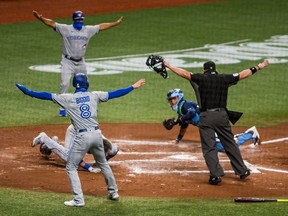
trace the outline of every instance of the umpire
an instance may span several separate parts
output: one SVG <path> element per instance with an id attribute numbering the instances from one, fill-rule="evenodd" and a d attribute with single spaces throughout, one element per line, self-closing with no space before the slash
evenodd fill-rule
<path id="1" fill-rule="evenodd" d="M 189 80 L 195 91 L 198 103 L 200 106 L 200 114 L 199 129 L 202 147 L 202 150 L 205 161 L 210 173 L 209 184 L 216 185 L 221 182 L 221 178 L 224 174 L 224 171 L 219 162 L 218 153 L 215 141 L 215 132 L 216 132 L 229 158 L 235 174 L 240 176 L 240 179 L 244 179 L 250 175 L 250 170 L 245 165 L 239 149 L 234 141 L 232 132 L 226 107 L 227 105 L 228 89 L 231 85 L 235 85 L 240 80 L 242 80 L 254 74 L 259 70 L 269 65 L 268 60 L 265 60 L 256 66 L 244 70 L 238 73 L 230 74 L 218 74 L 215 63 L 211 60 L 203 64 L 204 74 L 200 73 L 194 74 L 186 70 L 170 65 L 168 61 L 164 60 L 164 66 L 168 68 L 179 76 Z"/>

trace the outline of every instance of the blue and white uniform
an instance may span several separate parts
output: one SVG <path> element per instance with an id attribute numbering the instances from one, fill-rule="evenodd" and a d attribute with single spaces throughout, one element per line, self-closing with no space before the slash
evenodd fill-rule
<path id="1" fill-rule="evenodd" d="M 182 99 L 178 104 L 177 110 L 178 116 L 178 118 L 181 123 L 181 128 L 186 128 L 191 124 L 198 127 L 199 119 L 200 119 L 199 112 L 198 104 L 191 101 Z M 234 135 L 234 139 L 236 142 L 238 146 L 239 146 L 248 141 L 251 140 L 254 142 L 253 138 L 252 133 L 248 132 L 244 133 L 242 133 Z M 215 140 L 217 148 L 219 152 L 225 152 L 225 151 L 217 135 L 218 134 L 215 134 L 216 140 Z M 180 141 L 183 137 L 180 133 L 176 139 L 178 141 Z"/>
<path id="2" fill-rule="evenodd" d="M 87 70 L 85 60 L 85 55 L 90 39 L 95 35 L 99 33 L 100 27 L 99 25 L 85 25 L 79 30 L 75 29 L 71 23 L 71 25 L 63 24 L 56 23 L 56 31 L 61 35 L 62 39 L 62 50 L 61 71 L 60 94 L 67 93 L 72 75 L 79 73 L 83 73 L 87 75 Z"/>
<path id="3" fill-rule="evenodd" d="M 93 155 L 96 162 L 99 166 L 104 176 L 108 191 L 109 198 L 115 199 L 119 197 L 118 190 L 113 173 L 105 157 L 102 132 L 99 130 L 99 126 L 97 118 L 97 108 L 99 103 L 108 101 L 108 100 L 126 95 L 134 89 L 133 86 L 109 92 L 96 91 L 90 92 L 87 91 L 89 84 L 87 81 L 87 77 L 83 74 L 77 74 L 73 79 L 73 85 L 76 89 L 75 94 L 52 94 L 48 92 L 36 92 L 25 87 L 19 84 L 15 85 L 25 94 L 40 99 L 53 101 L 66 110 L 71 119 L 72 124 L 74 127 L 76 132 L 73 144 L 69 149 L 66 167 L 67 174 L 68 176 L 73 194 L 72 204 L 70 200 L 67 205 L 77 205 L 81 206 L 85 205 L 84 198 L 77 169 L 80 162 L 88 151 Z M 79 77 L 76 83 L 74 82 L 77 78 Z"/>

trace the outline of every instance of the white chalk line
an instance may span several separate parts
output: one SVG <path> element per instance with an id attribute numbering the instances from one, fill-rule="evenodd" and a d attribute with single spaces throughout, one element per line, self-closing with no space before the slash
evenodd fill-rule
<path id="1" fill-rule="evenodd" d="M 118 154 L 123 155 L 172 155 L 179 154 L 183 154 L 183 152 L 127 152 L 119 151 Z"/>
<path id="2" fill-rule="evenodd" d="M 264 141 L 261 142 L 261 146 L 263 144 L 268 144 L 278 142 L 282 142 L 288 140 L 288 137 L 284 137 L 286 138 L 281 138 L 272 140 Z"/>
<path id="3" fill-rule="evenodd" d="M 139 163 L 145 164 L 148 163 L 162 163 L 177 162 L 175 163 L 188 162 L 201 163 L 205 164 L 205 161 L 194 155 L 202 155 L 201 153 L 197 153 L 177 152 L 127 152 L 119 151 L 119 154 L 128 155 L 171 155 L 165 158 L 159 159 L 143 159 L 117 160 L 109 161 L 109 164 L 114 165 L 125 164 L 129 165 L 127 166 L 134 174 L 198 174 L 209 173 L 209 170 L 166 170 L 162 169 L 158 170 L 152 169 L 153 165 L 149 167 L 146 167 L 150 170 L 143 169 L 136 165 Z M 164 141 L 134 140 L 113 140 L 114 143 L 128 145 L 174 145 L 170 142 Z M 261 173 L 260 169 L 261 170 L 288 174 L 288 170 L 275 169 L 267 167 L 260 166 L 254 165 L 245 160 L 244 161 L 245 165 L 251 170 L 251 173 Z M 288 137 L 284 138 L 281 138 L 262 142 L 262 144 L 269 144 L 277 142 L 281 142 L 287 140 L 288 140 Z M 227 159 L 220 159 L 220 163 L 228 163 L 231 161 Z M 234 170 L 225 170 L 225 173 L 234 173 Z"/>
<path id="4" fill-rule="evenodd" d="M 118 144 L 135 145 L 174 145 L 170 142 L 166 141 L 157 141 L 141 140 L 113 140 L 112 139 L 113 143 Z"/>
<path id="5" fill-rule="evenodd" d="M 139 145 L 174 145 L 171 142 L 167 141 L 158 141 L 140 140 L 123 140 L 117 139 L 112 141 L 116 144 Z M 261 144 L 269 144 L 278 142 L 282 142 L 288 140 L 288 137 L 283 137 L 285 138 L 280 138 L 272 140 L 262 141 Z M 255 145 L 253 144 L 252 144 L 253 146 Z"/>

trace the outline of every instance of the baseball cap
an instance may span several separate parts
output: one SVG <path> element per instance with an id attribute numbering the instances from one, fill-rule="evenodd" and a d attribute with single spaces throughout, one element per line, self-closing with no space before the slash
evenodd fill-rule
<path id="1" fill-rule="evenodd" d="M 216 68 L 216 66 L 214 62 L 212 61 L 208 61 L 203 64 L 203 69 L 206 70 L 215 70 Z"/>
<path id="2" fill-rule="evenodd" d="M 75 20 L 84 20 L 85 18 L 85 16 L 83 12 L 81 11 L 75 11 L 72 15 L 72 19 Z"/>

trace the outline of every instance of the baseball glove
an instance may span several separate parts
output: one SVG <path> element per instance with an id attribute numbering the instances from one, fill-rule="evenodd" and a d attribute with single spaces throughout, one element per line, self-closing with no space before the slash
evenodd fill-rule
<path id="1" fill-rule="evenodd" d="M 39 148 L 40 151 L 43 156 L 47 156 L 51 155 L 52 151 L 47 147 L 45 143 L 41 143 L 40 146 L 40 150 Z"/>
<path id="2" fill-rule="evenodd" d="M 165 67 L 163 62 L 164 60 L 164 58 L 160 56 L 154 55 L 150 55 L 147 59 L 146 61 L 146 65 L 152 70 L 153 70 L 158 73 L 164 78 L 168 78 L 168 73 L 167 75 L 166 67 Z"/>
<path id="3" fill-rule="evenodd" d="M 178 121 L 175 121 L 175 118 L 169 118 L 171 119 L 167 119 L 163 121 L 163 125 L 167 130 L 171 130 L 174 126 L 178 124 Z"/>

